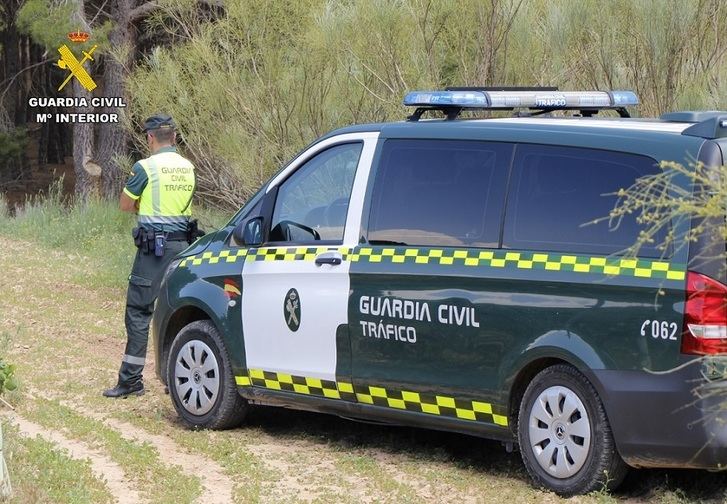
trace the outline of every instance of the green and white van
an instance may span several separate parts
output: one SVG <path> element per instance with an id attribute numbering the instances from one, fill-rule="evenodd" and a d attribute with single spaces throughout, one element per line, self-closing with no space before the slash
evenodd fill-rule
<path id="1" fill-rule="evenodd" d="M 685 237 L 694 224 L 683 219 L 672 222 L 633 258 L 623 255 L 643 229 L 634 216 L 618 223 L 583 224 L 608 215 L 615 203 L 614 193 L 646 175 L 657 173 L 662 160 L 718 166 L 727 160 L 727 112 L 672 113 L 659 119 L 630 119 L 626 107 L 638 103 L 632 92 L 564 92 L 534 89 L 454 89 L 409 94 L 404 103 L 417 109 L 405 122 L 353 126 L 332 132 L 314 142 L 279 171 L 223 228 L 191 245 L 167 270 L 153 320 L 157 374 L 167 385 L 179 416 L 192 427 L 220 429 L 241 425 L 248 409 L 259 404 L 318 411 L 352 418 L 458 432 L 502 441 L 509 448 L 517 447 L 534 482 L 566 496 L 619 485 L 629 467 L 724 468 L 727 463 L 727 383 L 723 380 L 727 350 L 727 286 L 723 246 L 713 261 L 702 259 L 715 242 L 705 235 L 683 247 L 657 248 L 667 233 Z M 529 112 L 511 118 L 458 119 L 461 111 L 528 108 Z M 430 110 L 443 111 L 446 119 L 420 120 Z M 544 117 L 554 110 L 575 111 L 574 117 Z M 620 118 L 596 118 L 597 112 L 614 109 Z M 695 396 L 697 386 L 710 392 Z"/>

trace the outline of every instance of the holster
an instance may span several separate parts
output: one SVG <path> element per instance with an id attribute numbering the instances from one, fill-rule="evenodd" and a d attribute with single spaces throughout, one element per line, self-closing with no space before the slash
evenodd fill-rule
<path id="1" fill-rule="evenodd" d="M 154 253 L 155 249 L 155 233 L 139 226 L 132 229 L 132 234 L 135 246 L 140 249 L 141 253 L 147 254 Z"/>
<path id="2" fill-rule="evenodd" d="M 203 230 L 199 228 L 197 219 L 192 219 L 188 222 L 187 229 L 187 241 L 190 245 L 200 237 L 204 236 L 206 234 Z"/>
<path id="3" fill-rule="evenodd" d="M 141 248 L 142 238 L 143 228 L 137 226 L 132 229 L 132 235 L 134 243 L 134 244 L 137 248 Z"/>

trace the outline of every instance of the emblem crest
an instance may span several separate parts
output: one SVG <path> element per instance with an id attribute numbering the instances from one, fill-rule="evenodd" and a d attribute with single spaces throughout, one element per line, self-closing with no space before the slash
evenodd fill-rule
<path id="1" fill-rule="evenodd" d="M 301 308 L 299 295 L 296 289 L 292 288 L 287 293 L 284 300 L 284 309 L 283 311 L 285 320 L 287 325 L 292 332 L 297 331 L 300 325 L 301 317 Z"/>

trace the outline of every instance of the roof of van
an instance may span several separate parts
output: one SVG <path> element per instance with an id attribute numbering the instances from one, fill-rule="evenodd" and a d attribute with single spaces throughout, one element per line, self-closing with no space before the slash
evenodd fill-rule
<path id="1" fill-rule="evenodd" d="M 705 142 L 704 138 L 680 134 L 695 123 L 667 121 L 657 119 L 625 118 L 512 117 L 508 118 L 446 120 L 438 119 L 355 125 L 332 131 L 323 138 L 345 133 L 368 132 L 378 132 L 381 138 L 463 140 L 476 140 L 557 145 L 612 150 L 649 156 L 659 161 L 666 160 L 688 163 L 697 158 L 700 148 Z"/>
<path id="2" fill-rule="evenodd" d="M 558 129 L 563 126 L 580 128 L 584 127 L 591 128 L 602 128 L 617 129 L 627 131 L 647 131 L 680 134 L 695 123 L 689 122 L 679 122 L 648 118 L 589 118 L 567 117 L 508 117 L 504 118 L 460 119 L 450 121 L 442 119 L 426 119 L 414 122 L 404 121 L 381 123 L 372 123 L 355 125 L 341 128 L 330 133 L 329 135 L 367 131 L 381 131 L 388 126 L 403 125 L 410 125 L 414 127 L 436 124 L 444 125 L 448 128 L 468 127 L 474 124 L 483 126 L 506 123 L 516 125 L 527 125 Z"/>

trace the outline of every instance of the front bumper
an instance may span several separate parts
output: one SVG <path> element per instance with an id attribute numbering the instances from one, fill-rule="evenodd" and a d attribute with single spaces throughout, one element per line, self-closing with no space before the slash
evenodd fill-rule
<path id="1" fill-rule="evenodd" d="M 710 469 L 715 470 L 727 468 L 727 380 L 723 371 L 727 368 L 727 358 L 705 358 L 693 362 L 677 370 L 661 374 L 656 374 L 644 371 L 594 371 L 619 452 L 626 463 L 634 467 L 665 467 Z"/>

